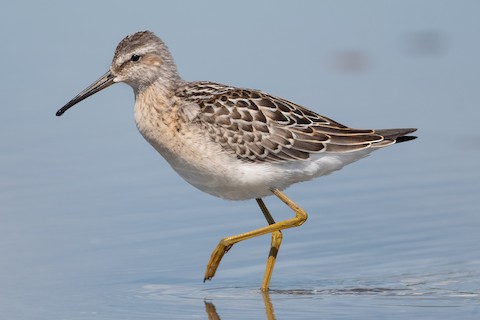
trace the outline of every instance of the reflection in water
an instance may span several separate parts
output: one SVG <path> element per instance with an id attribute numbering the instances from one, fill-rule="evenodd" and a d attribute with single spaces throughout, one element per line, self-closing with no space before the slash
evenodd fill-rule
<path id="1" fill-rule="evenodd" d="M 275 317 L 273 305 L 271 301 L 270 296 L 268 292 L 261 292 L 265 308 L 266 315 L 266 319 L 269 320 L 273 320 L 277 319 Z M 209 320 L 219 320 L 221 319 L 216 310 L 216 309 L 215 305 L 211 302 L 204 300 L 207 316 Z"/>
<path id="2" fill-rule="evenodd" d="M 205 300 L 204 302 L 205 304 L 206 313 L 209 320 L 219 320 L 221 319 L 217 312 L 215 307 L 214 304 Z"/>
<path id="3" fill-rule="evenodd" d="M 267 292 L 262 292 L 262 297 L 264 302 L 266 314 L 266 316 L 268 320 L 272 320 L 275 319 L 273 304 L 272 304 L 269 293 Z"/>
<path id="4" fill-rule="evenodd" d="M 262 293 L 252 286 L 239 287 L 235 286 L 205 288 L 202 284 L 197 287 L 188 282 L 184 286 L 165 284 L 153 284 L 143 285 L 140 290 L 135 290 L 134 294 L 137 299 L 132 299 L 131 292 L 126 292 L 122 301 L 116 301 L 116 305 L 123 308 L 117 312 L 133 309 L 138 311 L 138 316 L 127 319 L 147 319 L 148 309 L 154 314 L 161 312 L 164 319 L 182 319 L 187 317 L 177 316 L 187 314 L 212 320 L 227 319 L 265 319 L 270 320 L 278 318 L 297 319 L 310 319 L 299 315 L 306 315 L 310 312 L 322 312 L 335 316 L 327 318 L 347 318 L 357 310 L 363 312 L 367 310 L 373 318 L 385 318 L 395 308 L 401 308 L 405 314 L 417 316 L 403 318 L 423 318 L 418 315 L 439 319 L 451 319 L 461 309 L 476 315 L 478 320 L 480 301 L 480 262 L 476 262 L 467 270 L 458 271 L 444 270 L 432 271 L 432 266 L 428 266 L 429 271 L 424 273 L 398 274 L 388 274 L 380 273 L 362 277 L 314 280 L 309 280 L 297 288 L 284 289 L 287 283 L 266 293 Z M 339 305 L 349 306 L 351 309 L 338 309 Z M 441 317 L 432 317 L 432 312 L 437 313 Z M 448 269 L 453 267 L 448 265 Z"/>
<path id="5" fill-rule="evenodd" d="M 477 306 L 480 298 L 480 294 L 478 282 L 480 278 L 478 272 L 470 271 L 465 273 L 458 272 L 435 273 L 402 275 L 398 278 L 382 278 L 382 283 L 388 284 L 384 286 L 369 285 L 357 279 L 351 282 L 341 284 L 334 284 L 333 287 L 313 289 L 306 289 L 272 290 L 268 292 L 250 294 L 242 299 L 252 305 L 253 300 L 258 301 L 261 295 L 267 320 L 276 319 L 271 294 L 275 298 L 281 298 L 282 303 L 277 305 L 277 310 L 280 314 L 293 305 L 309 306 L 309 301 L 319 301 L 329 297 L 342 296 L 356 297 L 355 302 L 362 304 L 366 301 L 360 297 L 367 296 L 371 299 L 378 299 L 382 297 L 387 299 L 378 300 L 385 306 L 389 305 L 389 301 L 393 301 L 393 305 L 400 305 L 412 307 L 427 307 L 432 309 L 439 308 L 451 308 Z M 235 306 L 238 306 L 239 296 L 226 295 L 226 291 L 217 291 L 219 300 L 217 304 L 228 310 L 233 300 Z M 208 319 L 213 320 L 221 319 L 212 300 L 204 299 L 205 307 Z M 313 299 L 302 300 L 302 304 L 297 304 L 302 296 L 308 296 Z M 260 311 L 255 318 L 263 318 Z M 248 312 L 254 313 L 259 310 L 252 309 Z M 478 313 L 477 307 L 471 312 Z M 286 299 L 287 296 L 294 299 Z M 228 296 L 232 299 L 224 299 Z M 338 301 L 335 297 L 333 301 Z"/>

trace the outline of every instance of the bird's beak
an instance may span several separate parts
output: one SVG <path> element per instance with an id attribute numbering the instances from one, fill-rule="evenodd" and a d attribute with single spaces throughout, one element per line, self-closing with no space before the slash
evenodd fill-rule
<path id="1" fill-rule="evenodd" d="M 56 116 L 60 116 L 71 107 L 92 95 L 110 86 L 115 83 L 115 78 L 109 70 L 102 76 L 97 80 L 81 92 L 56 112 Z"/>

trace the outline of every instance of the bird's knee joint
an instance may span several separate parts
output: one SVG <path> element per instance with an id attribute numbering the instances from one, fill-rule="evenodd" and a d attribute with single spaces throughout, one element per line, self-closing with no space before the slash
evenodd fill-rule
<path id="1" fill-rule="evenodd" d="M 224 248 L 224 251 L 225 253 L 229 251 L 233 245 L 233 244 L 228 241 L 228 239 L 224 238 L 225 239 L 221 239 L 219 245 L 220 246 Z"/>
<path id="2" fill-rule="evenodd" d="M 297 225 L 299 226 L 306 222 L 308 218 L 308 214 L 302 209 L 300 207 L 298 211 L 296 211 L 296 217 L 298 221 L 299 224 Z"/>

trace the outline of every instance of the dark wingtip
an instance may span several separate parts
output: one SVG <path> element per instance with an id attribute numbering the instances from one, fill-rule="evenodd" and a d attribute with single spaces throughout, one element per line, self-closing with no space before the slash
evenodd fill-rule
<path id="1" fill-rule="evenodd" d="M 383 136 L 385 140 L 393 140 L 397 143 L 413 140 L 417 138 L 416 136 L 408 136 L 408 133 L 409 134 L 416 131 L 418 129 L 414 128 L 401 128 L 397 129 L 385 129 L 375 130 L 375 134 L 376 133 Z"/>
<path id="2" fill-rule="evenodd" d="M 396 143 L 399 143 L 408 141 L 417 139 L 417 136 L 401 136 L 396 139 Z"/>
<path id="3" fill-rule="evenodd" d="M 417 139 L 417 136 L 412 136 L 406 135 L 416 131 L 417 131 L 417 128 L 408 128 L 403 130 L 405 131 L 399 136 L 395 139 L 395 142 L 398 143 L 409 141 Z"/>

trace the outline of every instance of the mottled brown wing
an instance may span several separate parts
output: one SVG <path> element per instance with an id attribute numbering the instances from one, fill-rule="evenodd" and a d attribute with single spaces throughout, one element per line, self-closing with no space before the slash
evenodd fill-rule
<path id="1" fill-rule="evenodd" d="M 343 125 L 284 99 L 274 97 L 260 91 L 231 87 L 209 82 L 195 82 L 181 89 L 177 94 L 183 98 L 199 105 L 200 111 L 194 120 L 203 126 L 213 140 L 218 143 L 225 149 L 235 153 L 237 157 L 246 161 L 257 162 L 263 161 L 278 162 L 309 159 L 312 153 L 329 152 L 349 152 L 367 148 L 375 144 L 383 145 L 392 144 L 394 140 L 386 140 L 373 130 L 361 130 L 349 128 Z"/>

